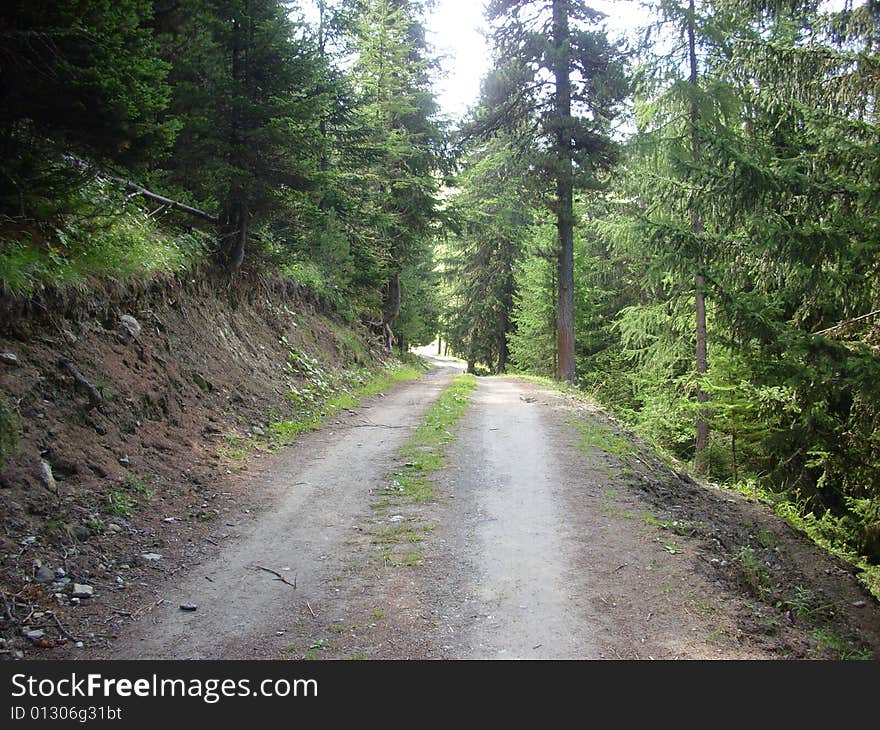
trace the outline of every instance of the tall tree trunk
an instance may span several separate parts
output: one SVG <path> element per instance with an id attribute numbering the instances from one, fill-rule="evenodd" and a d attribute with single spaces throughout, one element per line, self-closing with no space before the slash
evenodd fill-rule
<path id="1" fill-rule="evenodd" d="M 498 353 L 497 374 L 504 374 L 506 371 L 507 362 L 509 356 L 507 342 L 507 336 L 510 326 L 509 310 L 504 306 L 500 314 L 498 341 Z"/>
<path id="2" fill-rule="evenodd" d="M 235 207 L 235 212 L 228 227 L 229 242 L 224 267 L 229 272 L 234 272 L 239 270 L 243 262 L 245 254 L 248 235 L 249 215 L 247 204 L 240 200 Z"/>
<path id="3" fill-rule="evenodd" d="M 574 342 L 574 269 L 573 236 L 574 219 L 573 206 L 573 159 L 571 121 L 571 87 L 570 72 L 571 62 L 568 0 L 553 0 L 553 32 L 554 72 L 556 88 L 555 109 L 559 127 L 556 136 L 557 172 L 557 224 L 558 246 L 557 319 L 557 379 L 573 382 L 575 377 Z"/>
<path id="4" fill-rule="evenodd" d="M 708 368 L 705 294 L 704 295 L 705 279 L 702 271 L 703 263 L 702 251 L 697 255 L 695 281 L 696 351 L 697 400 L 699 405 L 697 413 L 695 443 L 695 468 L 698 473 L 705 474 L 707 470 L 705 454 L 709 438 L 708 410 L 703 406 L 708 402 L 708 396 L 703 389 L 702 382 Z M 695 36 L 695 0 L 689 0 L 689 10 L 687 31 L 689 55 L 691 94 L 690 112 L 692 157 L 695 169 L 701 162 L 701 149 L 698 129 L 699 119 L 699 109 L 697 99 L 698 77 Z M 692 231 L 697 242 L 703 233 L 703 222 L 699 212 L 694 208 L 690 210 Z"/>

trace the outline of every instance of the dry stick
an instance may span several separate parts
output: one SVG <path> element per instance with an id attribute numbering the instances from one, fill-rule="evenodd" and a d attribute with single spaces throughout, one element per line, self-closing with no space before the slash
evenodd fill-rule
<path id="1" fill-rule="evenodd" d="M 374 423 L 366 423 L 362 424 L 351 424 L 352 427 L 373 427 L 377 428 L 400 429 L 404 429 L 413 428 L 413 426 L 399 425 L 376 424 Z"/>
<path id="2" fill-rule="evenodd" d="M 71 641 L 77 642 L 84 641 L 81 639 L 76 637 L 69 632 L 62 624 L 56 615 L 53 611 L 46 611 L 54 620 L 61 634 Z"/>
<path id="3" fill-rule="evenodd" d="M 296 581 L 296 576 L 293 583 L 289 582 L 285 577 L 275 570 L 258 565 L 254 565 L 253 568 L 267 572 L 276 576 L 276 579 L 279 580 L 295 589 L 297 588 Z"/>
<path id="4" fill-rule="evenodd" d="M 102 403 L 103 398 L 99 391 L 85 378 L 70 359 L 62 356 L 58 359 L 57 364 L 71 375 L 79 386 L 87 392 L 89 399 L 89 409 L 96 407 Z"/>
<path id="5" fill-rule="evenodd" d="M 308 609 L 312 616 L 312 617 L 317 619 L 317 617 L 315 613 L 312 609 L 309 602 L 307 600 L 306 604 Z"/>

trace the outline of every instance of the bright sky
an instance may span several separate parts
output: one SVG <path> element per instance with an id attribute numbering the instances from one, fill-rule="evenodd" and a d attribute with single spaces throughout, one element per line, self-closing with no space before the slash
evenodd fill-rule
<path id="1" fill-rule="evenodd" d="M 438 54 L 444 57 L 441 63 L 446 77 L 438 79 L 435 86 L 443 115 L 459 120 L 478 99 L 481 79 L 489 70 L 491 59 L 491 45 L 481 32 L 487 27 L 483 14 L 485 3 L 481 0 L 438 0 L 436 8 L 428 19 L 429 40 L 434 46 Z M 608 16 L 605 22 L 610 34 L 614 35 L 635 29 L 646 16 L 636 0 L 593 0 L 590 5 Z"/>

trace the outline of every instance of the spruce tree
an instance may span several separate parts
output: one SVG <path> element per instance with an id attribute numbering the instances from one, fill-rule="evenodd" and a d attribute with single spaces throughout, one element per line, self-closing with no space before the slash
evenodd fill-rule
<path id="1" fill-rule="evenodd" d="M 486 84 L 485 107 L 476 119 L 475 128 L 486 135 L 501 127 L 516 135 L 523 150 L 531 151 L 531 167 L 537 174 L 535 182 L 556 220 L 557 238 L 557 377 L 573 382 L 575 374 L 574 313 L 574 190 L 597 187 L 597 174 L 608 167 L 614 158 L 615 146 L 611 137 L 619 104 L 628 90 L 618 49 L 609 42 L 603 31 L 595 28 L 603 16 L 578 0 L 492 0 L 486 8 L 494 29 L 497 68 Z"/>

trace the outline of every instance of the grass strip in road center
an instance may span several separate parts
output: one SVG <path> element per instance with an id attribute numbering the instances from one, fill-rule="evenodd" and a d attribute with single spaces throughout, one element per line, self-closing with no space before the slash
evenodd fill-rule
<path id="1" fill-rule="evenodd" d="M 410 500 L 417 502 L 428 502 L 434 498 L 434 488 L 429 476 L 444 466 L 446 446 L 455 438 L 452 431 L 467 409 L 470 402 L 468 396 L 476 387 L 476 378 L 472 375 L 459 375 L 453 379 L 427 413 L 422 423 L 399 454 L 405 460 L 402 468 L 394 472 L 391 483 L 387 486 L 377 507 L 382 507 Z"/>

